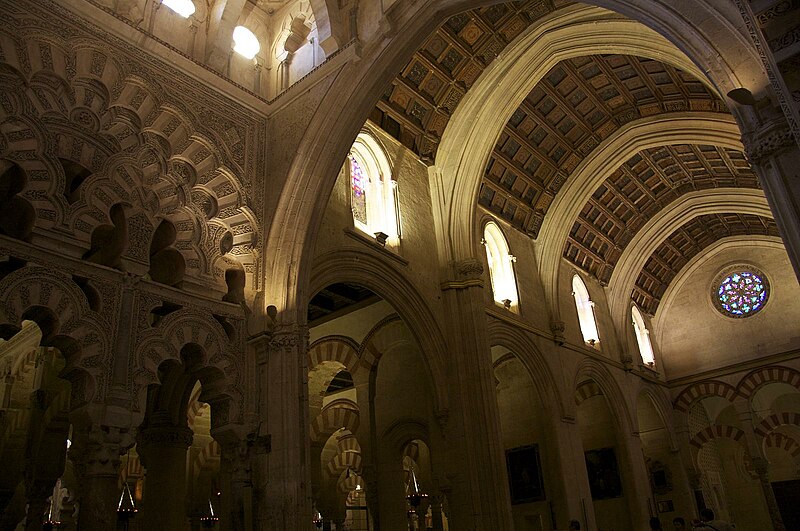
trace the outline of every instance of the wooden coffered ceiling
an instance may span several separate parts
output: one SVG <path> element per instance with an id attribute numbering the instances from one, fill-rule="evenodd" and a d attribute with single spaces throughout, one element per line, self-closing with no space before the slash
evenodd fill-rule
<path id="1" fill-rule="evenodd" d="M 643 150 L 621 166 L 596 190 L 590 200 L 586 203 L 571 230 L 564 249 L 564 257 L 603 282 L 608 282 L 618 259 L 634 235 L 654 216 L 665 207 L 683 195 L 693 191 L 725 187 L 759 188 L 758 181 L 741 151 L 706 145 L 674 145 Z"/>
<path id="2" fill-rule="evenodd" d="M 691 259 L 710 245 L 723 238 L 731 236 L 754 235 L 779 236 L 776 224 L 771 218 L 747 214 L 731 213 L 727 214 L 709 214 L 696 217 L 672 233 L 656 250 L 649 258 L 639 276 L 632 294 L 633 301 L 647 313 L 654 314 L 668 286 L 679 272 Z"/>
<path id="3" fill-rule="evenodd" d="M 456 106 L 483 71 L 512 40 L 536 20 L 560 6 L 568 3 L 561 0 L 532 0 L 502 3 L 458 14 L 445 21 L 416 52 L 380 99 L 370 116 L 371 120 L 423 159 L 430 162 L 434 159 L 441 137 Z"/>
<path id="4" fill-rule="evenodd" d="M 492 153 L 480 190 L 479 203 L 535 239 L 550 205 L 570 174 L 599 143 L 627 123 L 642 117 L 677 111 L 698 111 L 727 112 L 725 106 L 704 84 L 682 71 L 658 61 L 624 55 L 597 55 L 561 61 L 537 84 L 506 125 Z"/>

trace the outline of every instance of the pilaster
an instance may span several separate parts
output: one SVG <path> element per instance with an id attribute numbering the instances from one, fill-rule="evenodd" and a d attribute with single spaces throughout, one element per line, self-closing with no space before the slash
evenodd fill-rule
<path id="1" fill-rule="evenodd" d="M 500 426 L 484 305 L 483 268 L 479 260 L 473 258 L 453 264 L 452 279 L 442 284 L 446 311 L 449 315 L 447 332 L 451 355 L 448 371 L 450 376 L 449 389 L 451 409 L 442 422 L 448 449 L 446 474 L 452 487 L 449 499 L 451 528 L 480 531 L 513 528 L 508 483 L 504 460 L 504 451 L 500 435 Z"/>
<path id="2" fill-rule="evenodd" d="M 308 334 L 306 326 L 294 325 L 277 325 L 272 329 L 250 339 L 249 347 L 257 360 L 256 378 L 259 394 L 258 437 L 268 437 L 271 442 L 270 452 L 256 455 L 253 462 L 255 508 L 255 528 L 264 531 L 295 531 L 312 528 L 312 522 L 309 462 L 310 458 L 307 383 L 307 352 Z"/>

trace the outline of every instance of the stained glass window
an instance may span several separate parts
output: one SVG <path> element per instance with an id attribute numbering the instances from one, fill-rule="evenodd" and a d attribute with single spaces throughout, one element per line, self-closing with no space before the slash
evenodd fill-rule
<path id="1" fill-rule="evenodd" d="M 736 268 L 719 276 L 716 284 L 714 296 L 715 307 L 725 315 L 732 317 L 747 317 L 756 313 L 762 309 L 769 297 L 769 287 L 765 276 L 760 272 L 754 269 Z"/>
<path id="2" fill-rule="evenodd" d="M 367 224 L 367 200 L 366 195 L 367 181 L 367 177 L 362 167 L 354 157 L 350 155 L 351 191 L 351 203 L 354 219 L 360 223 Z"/>

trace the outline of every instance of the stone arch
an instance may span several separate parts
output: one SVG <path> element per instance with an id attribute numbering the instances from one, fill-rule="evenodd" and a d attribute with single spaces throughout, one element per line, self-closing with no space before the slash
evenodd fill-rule
<path id="1" fill-rule="evenodd" d="M 104 399 L 107 375 L 105 371 L 110 353 L 112 338 L 107 335 L 112 325 L 100 314 L 91 310 L 84 294 L 71 278 L 59 275 L 50 269 L 36 266 L 28 266 L 17 270 L 0 280 L 0 329 L 15 332 L 21 328 L 24 320 L 36 321 L 44 312 L 49 313 L 47 326 L 41 327 L 45 333 L 41 341 L 44 346 L 57 347 L 67 362 L 61 375 L 72 383 L 72 406 L 77 407 L 91 401 L 100 402 Z"/>
<path id="2" fill-rule="evenodd" d="M 800 413 L 785 412 L 773 414 L 768 417 L 755 426 L 754 430 L 756 434 L 762 437 L 766 437 L 776 428 L 783 425 L 800 426 Z"/>
<path id="3" fill-rule="evenodd" d="M 437 22 L 460 11 L 490 3 L 476 0 L 447 0 L 436 2 L 417 3 L 417 9 L 399 10 L 386 26 L 390 33 L 385 45 L 368 50 L 359 62 L 348 64 L 337 82 L 328 92 L 318 110 L 308 121 L 308 127 L 297 145 L 297 151 L 289 168 L 287 182 L 269 238 L 270 248 L 278 250 L 270 259 L 266 267 L 268 277 L 290 280 L 268 284 L 266 298 L 274 303 L 280 312 L 296 313 L 292 320 L 303 319 L 305 293 L 311 272 L 313 242 L 319 229 L 325 205 L 342 162 L 354 138 L 389 79 L 408 59 L 412 50 L 430 34 Z M 643 21 L 676 43 L 713 78 L 716 85 L 722 93 L 744 83 L 752 87 L 754 78 L 760 80 L 759 87 L 768 86 L 761 71 L 758 56 L 750 43 L 724 22 L 725 17 L 710 12 L 708 17 L 698 17 L 704 24 L 703 30 L 687 26 L 679 17 L 674 4 L 650 2 L 647 19 L 632 0 L 605 0 L 597 3 Z M 445 250 L 451 246 L 450 238 L 459 240 L 462 246 L 472 239 L 448 235 L 442 243 Z M 740 73 L 747 72 L 747 81 L 737 77 L 729 64 L 741 65 Z M 496 68 L 498 72 L 505 70 L 509 63 L 498 61 Z M 706 36 L 713 29 L 716 36 L 725 35 L 711 42 Z M 730 49 L 719 49 L 715 44 L 727 42 Z M 441 234 L 450 233 L 447 228 L 439 226 L 436 230 Z M 458 197 L 470 197 L 470 193 L 452 194 Z M 453 208 L 452 212 L 465 212 L 469 209 Z M 475 252 L 463 253 L 468 258 L 474 257 Z M 590 40 L 596 52 L 597 39 Z M 442 264 L 449 264 L 452 260 L 441 260 Z M 625 32 L 614 32 L 617 38 Z M 482 167 L 474 175 L 482 175 Z M 714 10 L 707 5 L 700 8 Z"/>
<path id="4" fill-rule="evenodd" d="M 693 465 L 699 469 L 698 460 L 699 452 L 706 443 L 719 439 L 728 439 L 732 440 L 740 445 L 744 451 L 745 456 L 749 455 L 746 448 L 744 439 L 745 435 L 743 431 L 736 427 L 728 425 L 716 425 L 708 427 L 692 436 L 689 442 L 692 452 Z"/>
<path id="5" fill-rule="evenodd" d="M 607 401 L 612 415 L 617 423 L 617 428 L 621 434 L 629 434 L 634 432 L 635 423 L 632 418 L 630 409 L 618 384 L 609 371 L 600 362 L 590 359 L 585 359 L 579 366 L 573 379 L 573 388 L 576 393 L 576 403 L 572 410 L 577 406 L 577 397 L 578 389 L 588 380 L 595 383 Z"/>
<path id="6" fill-rule="evenodd" d="M 800 392 L 800 371 L 784 366 L 770 366 L 757 369 L 749 373 L 741 379 L 737 387 L 738 393 L 744 398 L 749 400 L 761 386 L 772 383 L 784 383 L 794 387 Z"/>
<path id="7" fill-rule="evenodd" d="M 348 429 L 351 433 L 355 433 L 359 424 L 359 408 L 355 403 L 347 399 L 337 399 L 325 406 L 313 420 L 310 425 L 311 439 L 316 442 L 323 442 L 329 438 L 335 432 L 342 428 Z"/>
<path id="8" fill-rule="evenodd" d="M 398 313 L 410 330 L 420 349 L 432 382 L 432 389 L 437 409 L 447 409 L 447 399 L 445 377 L 445 371 L 447 356 L 447 347 L 438 322 L 427 301 L 397 267 L 375 256 L 367 250 L 356 248 L 346 248 L 323 254 L 316 259 L 311 275 L 310 293 L 315 293 L 327 286 L 337 282 L 352 282 L 366 287 L 388 302 Z M 305 296 L 305 289 L 300 296 Z"/>
<path id="9" fill-rule="evenodd" d="M 351 338 L 343 336 L 334 335 L 332 336 L 327 336 L 311 344 L 308 351 L 308 365 L 310 369 L 325 361 L 335 361 L 341 363 L 351 373 L 357 371 L 359 355 L 358 351 L 359 347 Z"/>
<path id="10" fill-rule="evenodd" d="M 222 325 L 210 314 L 191 309 L 184 309 L 171 313 L 162 319 L 156 327 L 146 331 L 138 339 L 138 345 L 134 353 L 133 382 L 133 407 L 136 414 L 143 415 L 146 409 L 148 385 L 160 384 L 159 369 L 165 362 L 177 364 L 185 363 L 180 354 L 187 345 L 197 345 L 197 358 L 186 364 L 189 371 L 200 380 L 203 387 L 203 402 L 214 402 L 213 427 L 240 422 L 244 409 L 243 377 L 240 365 L 229 345 L 230 341 Z"/>
<path id="11" fill-rule="evenodd" d="M 623 331 L 631 320 L 630 307 L 631 294 L 637 277 L 654 251 L 676 230 L 689 221 L 704 214 L 734 212 L 757 215 L 772 218 L 772 214 L 764 194 L 759 190 L 720 188 L 685 194 L 662 209 L 660 214 L 655 216 L 637 232 L 620 257 L 610 279 L 608 287 L 610 313 L 617 329 Z"/>
<path id="12" fill-rule="evenodd" d="M 575 404 L 578 406 L 586 400 L 595 396 L 603 396 L 602 388 L 593 380 L 588 380 L 578 386 L 575 392 Z"/>
<path id="13" fill-rule="evenodd" d="M 693 384 L 681 391 L 673 402 L 674 408 L 683 413 L 687 413 L 692 405 L 699 400 L 711 396 L 718 396 L 732 403 L 738 395 L 736 388 L 731 385 L 721 381 L 715 380 L 709 380 Z"/>
<path id="14" fill-rule="evenodd" d="M 398 457 L 399 458 L 403 456 L 407 446 L 415 440 L 423 441 L 430 449 L 430 431 L 427 423 L 414 418 L 400 418 L 385 429 L 380 438 L 388 445 L 389 455 Z"/>
<path id="15" fill-rule="evenodd" d="M 566 415 L 564 391 L 559 391 L 559 387 L 555 385 L 556 379 L 545 358 L 528 336 L 517 328 L 496 320 L 490 320 L 488 324 L 488 331 L 490 346 L 500 345 L 512 352 L 522 363 L 527 369 L 537 391 L 540 395 L 540 400 L 544 407 L 550 409 L 551 416 L 557 415 L 562 418 Z"/>
<path id="16" fill-rule="evenodd" d="M 370 372 L 376 369 L 384 353 L 398 344 L 408 343 L 411 338 L 408 330 L 401 318 L 396 313 L 383 319 L 374 326 L 368 333 L 363 341 L 359 350 L 360 366 Z"/>
<path id="17" fill-rule="evenodd" d="M 796 460 L 800 459 L 800 446 L 794 438 L 788 435 L 777 432 L 773 432 L 763 438 L 763 445 L 764 449 L 769 448 L 777 448 L 782 449 L 789 453 Z"/>
<path id="18" fill-rule="evenodd" d="M 639 401 L 643 399 L 650 400 L 662 423 L 669 439 L 671 449 L 675 450 L 678 449 L 678 441 L 671 421 L 672 415 L 672 405 L 666 393 L 660 388 L 648 383 L 642 385 L 637 397 L 637 406 Z"/>

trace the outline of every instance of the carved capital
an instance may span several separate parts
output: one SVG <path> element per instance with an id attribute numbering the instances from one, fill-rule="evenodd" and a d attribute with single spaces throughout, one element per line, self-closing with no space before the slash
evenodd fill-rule
<path id="1" fill-rule="evenodd" d="M 271 337 L 268 347 L 272 350 L 287 349 L 304 348 L 308 341 L 309 334 L 307 326 L 291 325 L 281 326 L 276 328 Z"/>
<path id="2" fill-rule="evenodd" d="M 555 341 L 559 344 L 563 344 L 565 341 L 564 333 L 565 331 L 565 325 L 564 321 L 552 320 L 550 323 L 550 329 L 553 334 Z"/>
<path id="3" fill-rule="evenodd" d="M 747 157 L 750 162 L 756 164 L 761 165 L 767 162 L 769 158 L 776 156 L 783 151 L 797 146 L 795 142 L 794 137 L 788 123 L 782 119 L 775 119 L 764 124 L 757 130 L 749 134 L 744 135 L 742 140 L 744 144 Z"/>
<path id="4" fill-rule="evenodd" d="M 477 258 L 470 258 L 457 262 L 455 268 L 459 278 L 463 280 L 472 280 L 481 279 L 484 272 L 483 264 Z"/>
<path id="5" fill-rule="evenodd" d="M 128 435 L 126 431 L 116 427 L 97 425 L 91 425 L 86 431 L 78 430 L 74 432 L 72 444 L 69 450 L 69 456 L 75 465 L 77 474 L 83 478 L 95 476 L 117 476 L 122 452 L 124 451 L 123 440 Z"/>

